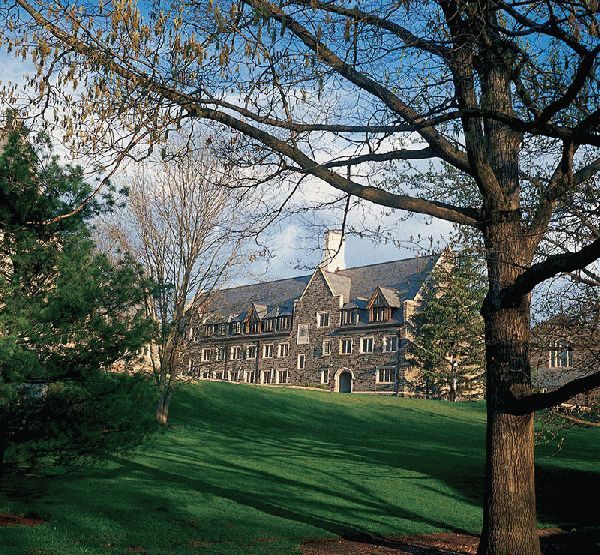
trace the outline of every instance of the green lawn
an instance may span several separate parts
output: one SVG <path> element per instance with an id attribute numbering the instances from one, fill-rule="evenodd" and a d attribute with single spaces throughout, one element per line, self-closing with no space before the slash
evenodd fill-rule
<path id="1" fill-rule="evenodd" d="M 48 523 L 34 528 L 0 527 L 0 553 L 31 553 L 50 554 L 146 552 L 154 554 L 183 553 L 294 553 L 305 538 L 368 533 L 396 535 L 451 530 L 476 532 L 480 529 L 484 435 L 484 404 L 462 404 L 211 383 L 178 389 L 172 409 L 171 428 L 131 457 L 113 459 L 108 465 L 49 480 L 27 478 L 5 485 L 0 500 L 0 512 L 16 512 L 42 516 Z M 581 527 L 597 524 L 597 512 L 587 513 L 583 507 L 597 504 L 600 492 L 600 429 L 570 432 L 558 455 L 549 447 L 538 448 L 539 515 L 543 524 Z"/>

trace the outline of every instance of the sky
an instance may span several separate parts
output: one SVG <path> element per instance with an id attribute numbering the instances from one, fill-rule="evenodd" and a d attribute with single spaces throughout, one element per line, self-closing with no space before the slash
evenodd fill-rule
<path id="1" fill-rule="evenodd" d="M 394 241 L 375 240 L 350 234 L 346 239 L 346 268 L 412 257 L 427 250 L 432 246 L 438 248 L 444 244 L 452 229 L 449 223 L 417 215 L 405 220 L 406 213 L 398 210 L 383 216 L 380 209 L 367 207 L 349 214 L 347 228 L 374 228 L 378 225 L 393 230 L 392 237 Z M 260 258 L 231 279 L 233 285 L 277 279 L 310 273 L 322 259 L 322 242 L 325 229 L 341 228 L 340 214 L 320 214 L 309 218 L 303 217 L 292 217 L 272 225 L 261 237 L 261 241 L 270 247 L 270 258 Z M 23 73 L 32 67 L 0 51 L 0 83 L 8 81 L 19 82 Z M 331 187 L 320 182 L 311 184 L 310 195 L 330 195 Z M 420 236 L 422 240 L 417 244 L 410 240 Z M 62 156 L 63 150 L 58 146 L 57 150 Z"/>

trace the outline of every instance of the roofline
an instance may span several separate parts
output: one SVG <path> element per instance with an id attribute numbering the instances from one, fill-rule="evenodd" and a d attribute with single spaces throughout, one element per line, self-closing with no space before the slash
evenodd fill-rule
<path id="1" fill-rule="evenodd" d="M 285 278 L 281 278 L 277 279 L 258 282 L 221 289 L 217 289 L 211 292 L 223 292 L 246 287 L 253 287 L 264 284 L 276 283 L 289 280 L 296 280 L 302 278 L 311 278 L 316 270 L 321 266 L 317 266 L 311 274 L 298 275 Z M 417 256 L 387 261 L 385 262 L 362 265 L 345 268 L 336 272 L 328 272 L 333 274 L 340 273 L 349 270 L 378 266 L 400 262 L 411 260 L 439 257 L 441 254 L 430 254 L 432 255 Z"/>

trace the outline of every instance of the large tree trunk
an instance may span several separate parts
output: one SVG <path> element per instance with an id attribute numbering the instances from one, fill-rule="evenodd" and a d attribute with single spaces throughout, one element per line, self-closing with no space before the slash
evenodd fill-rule
<path id="1" fill-rule="evenodd" d="M 508 405 L 513 392 L 530 389 L 529 339 L 530 335 L 530 295 L 516 300 L 515 306 L 503 309 L 500 305 L 500 289 L 511 284 L 528 263 L 526 254 L 519 251 L 514 224 L 498 225 L 499 236 L 491 237 L 495 244 L 488 251 L 488 264 L 490 291 L 483 310 L 486 324 L 487 410 L 487 436 L 486 473 L 483 529 L 478 554 L 483 555 L 540 555 L 540 545 L 537 527 L 534 473 L 534 414 L 519 416 L 510 414 Z"/>

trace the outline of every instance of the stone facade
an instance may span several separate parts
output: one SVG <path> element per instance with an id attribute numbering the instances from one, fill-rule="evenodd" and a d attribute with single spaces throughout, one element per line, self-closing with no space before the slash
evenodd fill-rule
<path id="1" fill-rule="evenodd" d="M 184 361 L 184 371 L 190 378 L 223 380 L 283 386 L 317 387 L 340 392 L 371 392 L 408 394 L 411 388 L 407 378 L 411 371 L 404 355 L 406 336 L 405 317 L 412 312 L 419 289 L 437 261 L 437 257 L 425 257 L 333 272 L 325 271 L 324 267 L 318 267 L 312 275 L 216 292 L 210 308 L 190 323 L 188 353 Z"/>

